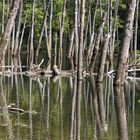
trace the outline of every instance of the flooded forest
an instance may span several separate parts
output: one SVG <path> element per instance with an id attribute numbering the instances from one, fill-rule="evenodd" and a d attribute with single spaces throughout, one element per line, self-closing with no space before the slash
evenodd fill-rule
<path id="1" fill-rule="evenodd" d="M 140 45 L 140 19 L 139 0 L 1 0 L 0 3 L 0 139 L 4 140 L 140 140 Z"/>

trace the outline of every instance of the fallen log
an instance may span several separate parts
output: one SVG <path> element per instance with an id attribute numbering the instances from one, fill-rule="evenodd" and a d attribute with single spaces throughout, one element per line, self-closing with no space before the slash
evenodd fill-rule
<path id="1" fill-rule="evenodd" d="M 0 109 L 7 109 L 7 110 L 16 112 L 23 113 L 25 112 L 23 109 L 19 108 L 16 107 L 15 103 L 12 103 L 8 105 L 5 107 L 0 107 Z"/>

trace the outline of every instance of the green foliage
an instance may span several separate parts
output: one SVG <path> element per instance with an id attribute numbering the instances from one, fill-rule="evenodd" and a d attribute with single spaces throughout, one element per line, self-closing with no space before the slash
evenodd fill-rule
<path id="1" fill-rule="evenodd" d="M 34 15 L 35 15 L 34 23 L 35 29 L 34 27 L 35 32 L 35 36 L 38 37 L 39 37 L 41 28 L 42 27 L 43 17 L 44 16 L 43 13 L 43 6 L 42 5 L 38 6 L 37 5 L 36 3 L 35 10 L 33 11 L 35 11 Z M 27 27 L 31 27 L 31 23 L 32 13 L 32 4 L 28 3 L 26 4 L 24 4 L 23 13 L 22 23 L 24 23 L 24 21 L 27 14 Z"/>
<path id="2" fill-rule="evenodd" d="M 57 40 L 57 36 L 60 28 L 60 19 L 62 15 L 63 8 L 63 4 L 64 0 L 56 0 L 58 1 L 53 1 L 53 7 L 52 26 L 52 37 L 54 42 L 58 41 Z M 35 34 L 34 33 L 34 38 L 38 40 L 38 39 L 40 35 L 43 22 L 44 12 L 43 8 L 44 6 L 43 1 L 37 0 L 36 0 L 35 9 L 35 19 L 34 24 L 35 24 L 34 28 Z M 64 22 L 64 33 L 66 37 L 69 37 L 69 33 L 70 33 L 74 25 L 74 18 L 75 6 L 73 1 L 69 0 L 67 0 L 66 10 L 66 14 Z M 25 20 L 26 14 L 27 16 L 27 21 L 26 25 L 25 34 L 28 34 L 30 31 L 31 27 L 32 9 L 32 1 L 26 0 L 27 1 L 23 1 L 23 5 L 22 22 L 22 27 Z M 118 31 L 120 35 L 124 26 L 123 27 L 124 22 L 124 18 L 127 8 L 127 4 L 125 0 L 121 0 L 119 4 L 118 18 L 117 25 L 119 30 Z M 101 13 L 100 7 L 98 5 L 95 22 L 95 32 L 96 32 L 100 23 Z M 85 18 L 85 26 L 86 28 L 87 19 L 88 19 L 89 1 L 86 1 Z M 95 9 L 96 1 L 92 1 L 91 14 L 91 25 L 92 27 L 92 22 Z M 108 4 L 106 0 L 103 0 L 102 3 L 102 13 L 103 11 L 107 12 L 108 10 Z M 112 6 L 113 13 L 112 22 L 114 22 L 115 15 L 116 1 L 117 0 L 111 0 L 113 1 Z M 8 4 L 6 0 L 5 3 L 5 22 L 8 16 L 7 11 L 9 5 Z M 47 29 L 49 26 L 49 21 L 50 9 L 50 5 L 48 10 L 47 25 Z M 0 11 L 2 11 L 2 1 L 0 1 Z M 106 25 L 104 30 L 105 32 L 107 31 L 107 27 Z M 138 28 L 138 38 L 140 33 L 139 29 Z M 0 14 L 0 18 L 2 18 L 1 15 L 3 14 Z M 115 23 L 113 23 L 112 28 L 114 24 Z M 49 28 L 48 31 L 49 33 Z M 1 26 L 0 28 L 1 30 Z M 0 36 L 1 39 L 1 35 Z"/>

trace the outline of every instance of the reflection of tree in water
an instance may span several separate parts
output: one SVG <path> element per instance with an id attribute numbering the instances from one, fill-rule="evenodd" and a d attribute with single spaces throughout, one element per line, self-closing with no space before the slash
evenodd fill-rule
<path id="1" fill-rule="evenodd" d="M 74 80 L 74 84 L 72 85 L 74 85 L 73 89 L 72 93 L 73 91 L 72 104 L 71 119 L 71 125 L 70 138 L 71 140 L 76 139 L 76 140 L 80 140 L 80 135 L 81 119 L 81 110 L 80 112 L 81 106 L 81 101 L 80 97 L 81 95 L 81 91 L 82 81 L 78 80 L 77 79 L 75 76 Z"/>
<path id="2" fill-rule="evenodd" d="M 122 86 L 120 87 L 116 86 L 115 85 L 114 90 L 116 105 L 116 111 L 118 123 L 118 130 L 120 135 L 120 139 L 123 140 L 127 140 L 128 138 L 127 122 L 126 117 L 126 111 L 125 104 L 124 91 L 124 87 Z"/>
<path id="3" fill-rule="evenodd" d="M 95 120 L 94 121 L 97 127 L 97 132 L 98 130 L 101 135 L 105 134 L 107 128 L 105 120 L 105 108 L 103 96 L 103 90 L 102 83 L 95 83 L 95 81 L 93 77 L 92 77 L 88 80 L 90 80 L 90 86 L 92 94 L 92 98 L 94 113 Z"/>
<path id="4" fill-rule="evenodd" d="M 28 130 L 28 136 L 30 136 L 30 139 L 34 139 L 37 136 L 42 138 L 51 139 L 56 138 L 63 140 L 69 138 L 73 140 L 86 138 L 84 139 L 109 139 L 111 134 L 113 139 L 118 137 L 118 133 L 121 140 L 127 140 L 128 136 L 126 113 L 128 113 L 127 115 L 132 115 L 133 119 L 133 135 L 135 135 L 134 130 L 134 117 L 135 111 L 134 104 L 135 94 L 125 94 L 125 100 L 124 97 L 124 88 L 118 89 L 113 86 L 113 79 L 108 79 L 107 84 L 103 83 L 97 83 L 93 76 L 87 79 L 82 81 L 78 81 L 76 77 L 69 77 L 64 79 L 60 77 L 53 84 L 50 78 L 45 79 L 41 79 L 38 77 L 36 78 L 29 78 L 29 86 L 27 90 L 28 94 L 27 95 L 28 99 L 23 96 L 22 97 L 23 100 L 27 100 L 27 110 L 26 119 L 29 123 Z M 12 86 L 15 88 L 15 92 L 16 96 L 15 100 L 17 104 L 21 103 L 20 99 L 20 86 L 17 75 L 13 77 L 14 82 Z M 135 92 L 135 83 L 125 85 L 125 90 L 129 91 L 134 90 Z M 19 127 L 15 128 L 10 122 L 9 128 L 12 127 L 16 130 L 16 137 L 18 134 L 18 138 L 20 138 L 21 132 Z M 22 117 L 19 113 L 18 123 L 22 123 Z M 1 101 L 1 106 L 3 105 L 7 106 L 5 100 Z M 34 115 L 33 111 L 37 109 L 38 107 L 38 115 Z M 2 100 L 3 92 L 3 88 L 0 88 Z M 133 114 L 130 113 L 132 107 Z M 4 110 L 6 115 L 6 113 L 9 110 Z M 118 121 L 116 125 L 116 117 Z M 69 87 L 69 93 L 67 91 Z M 9 120 L 5 118 L 7 122 Z M 105 91 L 105 86 L 107 86 Z M 128 110 L 126 111 L 127 106 Z M 115 130 L 118 128 L 118 131 Z M 130 88 L 131 90 L 127 90 Z M 40 130 L 39 132 L 38 127 Z M 125 106 L 126 102 L 126 107 Z"/>
<path id="5" fill-rule="evenodd" d="M 2 115 L 1 114 L 2 123 L 4 126 L 6 133 L 5 132 L 6 136 L 5 138 L 8 140 L 14 140 L 13 130 L 12 127 L 12 123 L 9 117 L 8 109 L 6 99 L 3 88 L 2 79 L 2 77 L 0 77 L 0 107 Z"/>

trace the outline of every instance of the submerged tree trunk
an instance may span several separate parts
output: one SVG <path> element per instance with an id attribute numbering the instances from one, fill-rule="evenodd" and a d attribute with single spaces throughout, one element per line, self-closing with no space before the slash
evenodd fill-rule
<path id="1" fill-rule="evenodd" d="M 129 56 L 129 50 L 130 42 L 132 35 L 133 31 L 133 27 L 134 17 L 136 4 L 136 0 L 129 0 L 129 5 L 128 12 L 125 23 L 124 35 L 121 41 L 122 41 L 120 48 L 120 50 L 118 60 L 116 72 L 114 84 L 119 86 L 120 85 L 124 83 L 125 76 L 125 72 L 127 64 L 128 54 Z"/>
<path id="2" fill-rule="evenodd" d="M 12 10 L 10 12 L 9 16 L 5 30 L 4 35 L 3 33 L 2 41 L 0 47 L 0 65 L 2 66 L 4 62 L 4 58 L 7 50 L 7 48 L 10 38 L 11 33 L 15 20 L 19 7 L 20 3 L 21 0 L 15 0 L 14 3 Z"/>

